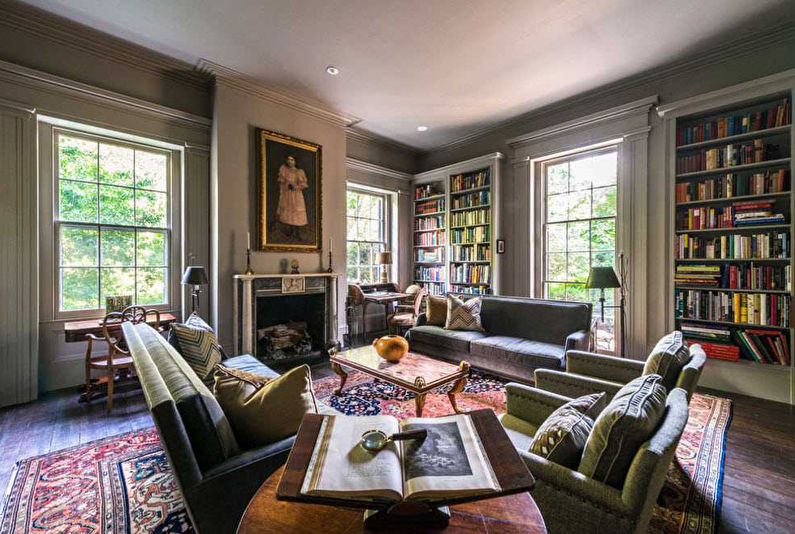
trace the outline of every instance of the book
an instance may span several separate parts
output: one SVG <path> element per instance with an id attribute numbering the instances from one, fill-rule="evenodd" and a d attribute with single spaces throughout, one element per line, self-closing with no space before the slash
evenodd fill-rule
<path id="1" fill-rule="evenodd" d="M 497 492 L 501 489 L 470 416 L 462 414 L 437 418 L 411 418 L 402 422 L 391 416 L 356 417 L 342 416 L 325 417 L 322 423 L 300 492 L 306 496 L 391 503 L 407 501 L 430 501 L 484 495 Z M 368 452 L 360 445 L 362 434 L 373 429 L 382 431 L 388 435 L 407 430 L 427 429 L 426 439 L 392 442 L 379 453 Z"/>

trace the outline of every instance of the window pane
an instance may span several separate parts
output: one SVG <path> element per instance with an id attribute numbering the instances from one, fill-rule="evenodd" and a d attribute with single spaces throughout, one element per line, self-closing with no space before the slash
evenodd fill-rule
<path id="1" fill-rule="evenodd" d="M 98 230 L 79 227 L 62 226 L 60 230 L 60 251 L 61 255 L 60 262 L 61 266 L 73 266 L 94 267 L 98 266 Z M 94 292 L 96 295 L 96 286 Z"/>
<path id="2" fill-rule="evenodd" d="M 616 200 L 617 188 L 613 186 L 593 190 L 593 217 L 603 217 L 616 216 L 617 204 Z"/>
<path id="3" fill-rule="evenodd" d="M 568 220 L 579 220 L 591 218 L 591 190 L 585 190 L 568 194 L 568 201 L 569 205 L 568 216 Z"/>
<path id="4" fill-rule="evenodd" d="M 548 196 L 547 201 L 547 222 L 553 222 L 562 221 L 568 219 L 567 201 L 567 197 L 566 193 L 561 195 Z"/>
<path id="5" fill-rule="evenodd" d="M 101 233 L 101 246 L 102 266 L 107 267 L 111 266 L 128 267 L 134 266 L 135 242 L 135 233 L 131 230 L 115 230 L 103 229 Z"/>
<path id="6" fill-rule="evenodd" d="M 96 223 L 98 212 L 97 186 L 93 184 L 61 180 L 59 183 L 59 217 L 61 221 L 78 222 L 85 222 Z"/>
<path id="7" fill-rule="evenodd" d="M 100 169 L 99 178 L 101 182 L 122 185 L 130 186 L 134 185 L 133 175 L 134 155 L 133 149 L 109 144 L 101 143 L 99 147 L 99 161 Z"/>
<path id="8" fill-rule="evenodd" d="M 548 253 L 547 279 L 551 281 L 566 281 L 566 254 L 560 253 Z"/>
<path id="9" fill-rule="evenodd" d="M 566 223 L 560 223 L 558 224 L 549 224 L 546 226 L 547 232 L 547 251 L 552 252 L 565 252 L 566 248 Z"/>
<path id="10" fill-rule="evenodd" d="M 134 194 L 133 190 L 129 188 L 101 185 L 100 188 L 101 223 L 130 225 L 134 225 Z"/>
<path id="11" fill-rule="evenodd" d="M 589 253 L 568 253 L 567 272 L 567 279 L 570 281 L 580 281 L 584 283 L 587 280 L 589 272 Z"/>
<path id="12" fill-rule="evenodd" d="M 560 164 L 547 166 L 547 194 L 553 194 L 568 192 L 568 163 L 564 163 Z"/>
<path id="13" fill-rule="evenodd" d="M 585 289 L 584 284 L 568 284 L 566 287 L 566 300 L 573 301 L 588 301 L 588 295 L 589 291 Z"/>
<path id="14" fill-rule="evenodd" d="M 360 278 L 360 282 L 365 284 L 367 283 L 371 283 L 373 280 L 372 274 L 370 270 L 366 268 L 362 268 L 360 272 L 361 274 Z"/>
<path id="15" fill-rule="evenodd" d="M 368 217 L 370 212 L 370 206 L 371 196 L 362 194 L 359 194 L 359 199 L 357 209 L 357 216 L 362 217 Z"/>
<path id="16" fill-rule="evenodd" d="M 150 304 L 162 304 L 167 302 L 166 283 L 166 269 L 162 268 L 140 268 L 136 270 L 137 274 L 137 304 L 141 305 Z"/>
<path id="17" fill-rule="evenodd" d="M 376 220 L 370 220 L 369 223 L 369 229 L 368 240 L 373 241 L 381 241 L 381 226 L 380 221 Z"/>
<path id="18" fill-rule="evenodd" d="M 87 309 L 95 309 L 99 307 L 97 298 L 98 292 L 98 270 L 95 268 L 63 268 L 61 271 L 61 290 L 60 309 L 63 311 L 71 311 Z"/>
<path id="19" fill-rule="evenodd" d="M 100 307 L 104 308 L 105 304 L 105 300 L 107 296 L 124 296 L 131 295 L 134 299 L 135 293 L 135 268 L 103 268 L 100 269 L 101 273 L 101 286 Z"/>
<path id="20" fill-rule="evenodd" d="M 377 220 L 382 218 L 382 199 L 377 197 L 371 197 L 372 199 L 371 204 L 371 208 L 369 216 L 371 219 L 375 219 Z"/>
<path id="21" fill-rule="evenodd" d="M 358 281 L 358 279 L 356 273 L 356 268 L 354 267 L 349 267 L 351 266 L 347 267 L 347 277 L 349 282 L 354 282 Z"/>
<path id="22" fill-rule="evenodd" d="M 566 297 L 566 293 L 565 289 L 566 285 L 561 283 L 547 283 L 546 286 L 546 298 L 551 299 L 560 300 L 564 300 Z"/>
<path id="23" fill-rule="evenodd" d="M 347 215 L 352 216 L 356 215 L 357 211 L 358 203 L 358 194 L 349 191 L 347 197 Z"/>
<path id="24" fill-rule="evenodd" d="M 353 242 L 348 242 L 347 245 L 346 256 L 347 254 L 346 265 L 349 266 L 357 264 L 358 244 Z"/>
<path id="25" fill-rule="evenodd" d="M 598 187 L 613 184 L 617 182 L 617 151 L 611 151 L 611 152 L 600 154 L 593 157 L 593 186 Z"/>
<path id="26" fill-rule="evenodd" d="M 592 231 L 591 238 L 591 248 L 595 250 L 615 250 L 615 242 L 616 236 L 615 219 L 605 219 L 607 220 L 592 221 L 591 224 Z"/>
<path id="27" fill-rule="evenodd" d="M 356 219 L 349 217 L 347 219 L 347 239 L 352 240 L 356 239 Z"/>
<path id="28" fill-rule="evenodd" d="M 590 247 L 590 225 L 588 221 L 568 223 L 568 233 L 567 250 L 570 252 L 587 252 Z"/>
<path id="29" fill-rule="evenodd" d="M 138 225 L 150 227 L 167 227 L 167 195 L 163 193 L 139 190 L 136 193 L 136 221 Z"/>
<path id="30" fill-rule="evenodd" d="M 59 163 L 59 178 L 89 181 L 97 181 L 97 142 L 62 135 L 58 135 Z"/>
<path id="31" fill-rule="evenodd" d="M 138 231 L 137 254 L 137 264 L 140 268 L 142 266 L 151 267 L 163 267 L 167 266 L 167 259 L 166 236 L 165 232 L 142 231 Z"/>
<path id="32" fill-rule="evenodd" d="M 135 150 L 135 181 L 136 187 L 166 191 L 168 171 L 167 170 L 167 156 L 163 154 Z"/>
<path id="33" fill-rule="evenodd" d="M 593 168 L 593 159 L 589 155 L 588 157 L 580 158 L 570 161 L 570 191 L 579 191 L 591 188 L 592 184 Z"/>
<path id="34" fill-rule="evenodd" d="M 592 266 L 615 266 L 615 251 L 606 251 L 604 252 L 597 252 L 593 254 Z"/>

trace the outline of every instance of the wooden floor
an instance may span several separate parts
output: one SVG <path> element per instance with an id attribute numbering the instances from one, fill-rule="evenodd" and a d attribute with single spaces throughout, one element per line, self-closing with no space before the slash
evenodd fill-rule
<path id="1" fill-rule="evenodd" d="M 727 457 L 724 475 L 722 512 L 718 532 L 725 534 L 750 533 L 791 534 L 795 532 L 795 407 L 717 392 L 707 392 L 732 398 L 735 404 L 727 439 Z M 9 480 L 15 463 L 20 459 L 61 449 L 132 430 L 151 426 L 152 422 L 139 389 L 116 396 L 114 413 L 106 415 L 104 399 L 98 399 L 89 404 L 77 403 L 78 395 L 73 389 L 45 394 L 38 402 L 0 410 L 0 497 Z M 328 365 L 312 367 L 315 379 L 332 374 Z"/>

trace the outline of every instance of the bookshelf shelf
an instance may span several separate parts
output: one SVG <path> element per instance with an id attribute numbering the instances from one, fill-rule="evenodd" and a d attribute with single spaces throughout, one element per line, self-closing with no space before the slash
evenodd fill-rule
<path id="1" fill-rule="evenodd" d="M 699 259 L 687 258 L 685 259 L 675 259 L 674 261 L 678 263 L 720 263 L 731 262 L 729 263 L 738 262 L 783 262 L 785 263 L 790 262 L 790 258 L 753 258 L 731 259 L 721 259 L 709 258 Z"/>
<path id="2" fill-rule="evenodd" d="M 734 143 L 734 142 L 789 133 L 791 129 L 791 125 L 785 125 L 777 127 L 769 128 L 715 139 L 678 146 L 676 151 L 683 151 L 712 146 Z"/>
<path id="3" fill-rule="evenodd" d="M 790 327 L 775 326 L 750 323 L 745 323 L 724 321 L 720 321 L 701 319 L 697 319 L 685 317 L 679 317 L 675 319 L 680 322 L 689 322 L 720 325 L 738 327 L 757 329 L 764 329 L 785 331 L 789 331 Z"/>
<path id="4" fill-rule="evenodd" d="M 754 289 L 735 289 L 716 287 L 689 285 L 682 285 L 676 284 L 675 289 L 691 290 L 717 291 L 731 293 L 743 293 L 766 294 L 779 294 L 786 295 L 790 293 L 788 290 L 776 290 Z"/>
<path id="5" fill-rule="evenodd" d="M 491 186 L 490 184 L 483 186 L 460 190 L 454 191 L 451 190 L 450 195 L 453 196 L 463 195 L 464 194 L 473 192 L 489 190 Z"/>
<path id="6" fill-rule="evenodd" d="M 753 200 L 775 199 L 787 197 L 791 194 L 791 191 L 784 191 L 784 192 L 760 194 L 754 195 L 744 195 L 732 197 L 708 199 L 702 200 L 696 200 L 676 203 L 676 207 L 685 206 L 694 206 L 712 204 L 730 204 L 736 202 L 741 202 Z"/>
<path id="7" fill-rule="evenodd" d="M 731 172 L 735 172 L 760 168 L 772 167 L 788 165 L 790 164 L 791 158 L 787 157 L 759 162 L 712 169 L 676 174 L 676 179 L 706 176 L 716 174 L 722 174 Z"/>
<path id="8" fill-rule="evenodd" d="M 683 230 L 676 230 L 676 234 L 705 233 L 723 233 L 757 231 L 786 230 L 790 229 L 790 224 L 750 225 L 735 227 L 701 229 Z"/>
<path id="9" fill-rule="evenodd" d="M 440 215 L 442 215 L 446 212 L 442 211 L 436 211 L 438 212 L 424 213 L 419 214 L 415 213 L 414 217 L 426 217 Z"/>
<path id="10" fill-rule="evenodd" d="M 425 197 L 420 198 L 416 198 L 415 197 L 414 202 L 418 202 L 441 199 L 445 197 L 444 193 L 440 193 L 440 194 L 433 195 Z"/>

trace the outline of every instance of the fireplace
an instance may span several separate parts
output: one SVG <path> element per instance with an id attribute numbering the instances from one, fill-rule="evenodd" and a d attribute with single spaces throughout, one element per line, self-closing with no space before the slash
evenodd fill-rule
<path id="1" fill-rule="evenodd" d="M 251 354 L 264 363 L 270 365 L 284 366 L 315 361 L 326 356 L 326 349 L 336 344 L 337 302 L 337 275 L 329 273 L 300 275 L 235 275 L 234 298 L 236 304 L 234 323 L 234 350 L 236 354 Z"/>

